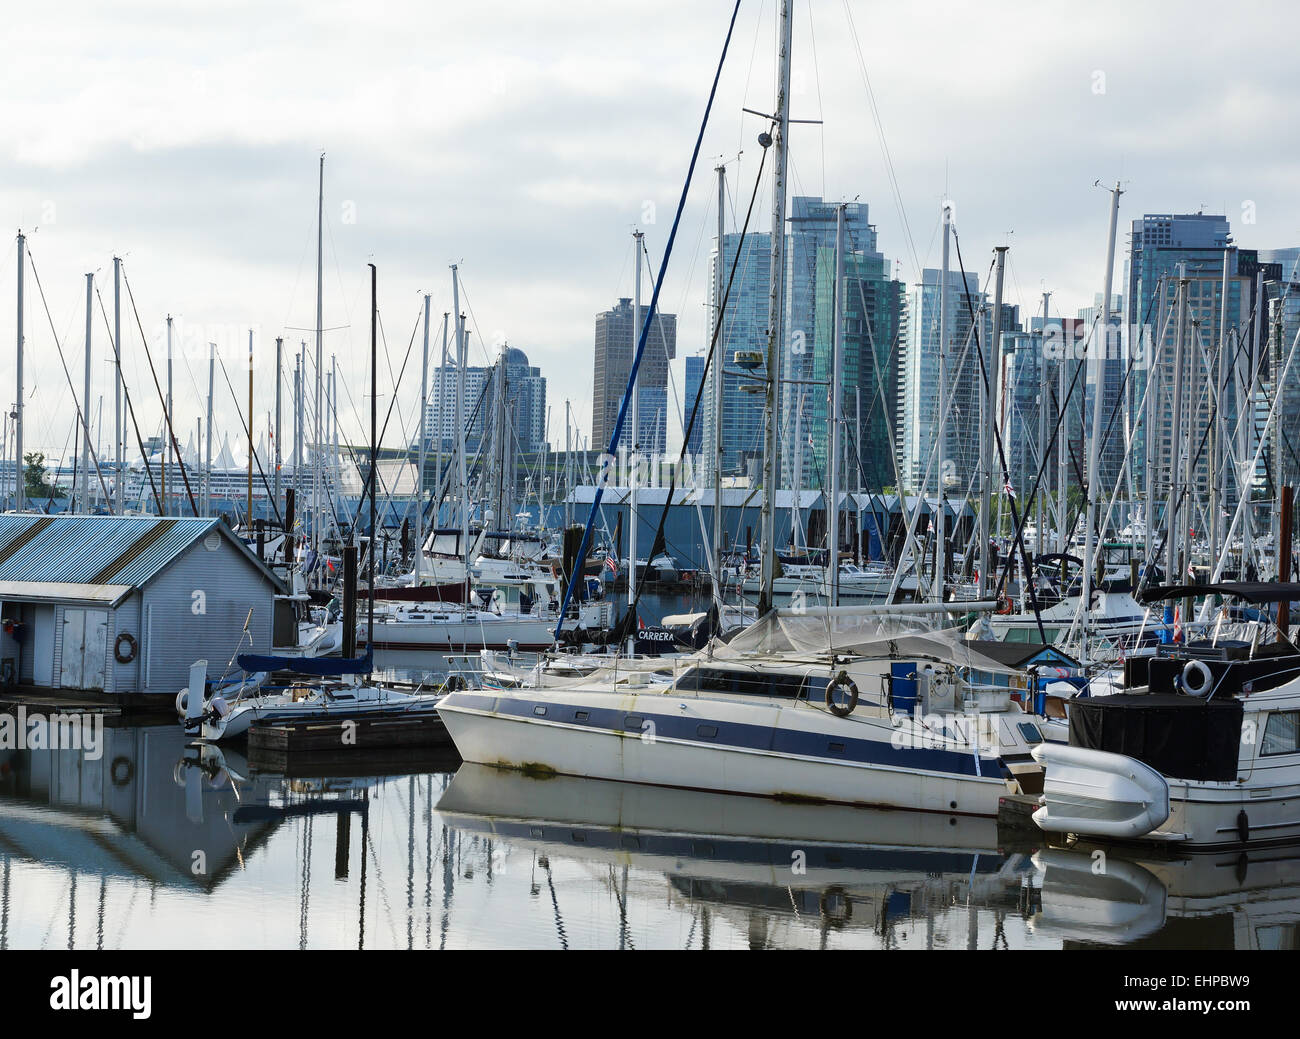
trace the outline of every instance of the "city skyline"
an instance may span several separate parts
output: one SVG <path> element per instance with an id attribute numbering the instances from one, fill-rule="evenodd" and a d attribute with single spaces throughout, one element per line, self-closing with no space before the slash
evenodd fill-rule
<path id="1" fill-rule="evenodd" d="M 420 291 L 434 292 L 436 313 L 450 309 L 449 263 L 460 263 L 474 362 L 485 362 L 500 337 L 526 344 L 533 363 L 552 375 L 552 406 L 569 400 L 588 436 L 590 387 L 565 357 L 588 341 L 591 314 L 631 290 L 629 228 L 641 225 L 653 261 L 660 256 L 726 18 L 671 2 L 649 26 L 629 8 L 603 12 L 598 35 L 584 15 L 503 4 L 490 25 L 470 11 L 409 11 L 400 36 L 319 5 L 272 17 L 249 8 L 195 14 L 210 42 L 198 56 L 164 20 L 150 35 L 131 31 L 97 6 L 73 4 L 72 18 L 36 11 L 15 29 L 3 108 L 14 130 L 0 149 L 0 209 L 26 231 L 74 383 L 79 381 L 84 272 L 94 270 L 111 309 L 111 256 L 123 255 L 141 321 L 159 362 L 164 315 L 174 313 L 185 344 L 228 341 L 231 364 L 252 325 L 263 375 L 277 335 L 312 343 L 316 155 L 326 152 L 325 355 L 339 354 L 346 440 L 362 439 L 366 385 L 366 260 L 378 263 L 386 343 L 395 356 L 417 318 Z M 906 282 L 938 261 L 933 247 L 941 198 L 954 198 L 967 270 L 985 270 L 992 246 L 1010 242 L 1008 298 L 1029 314 L 1044 287 L 1066 314 L 1094 299 L 1103 271 L 1106 197 L 1092 182 L 1125 182 L 1121 227 L 1138 213 L 1215 211 L 1228 216 L 1242 248 L 1285 249 L 1300 240 L 1300 216 L 1289 207 L 1298 145 L 1276 130 L 1288 113 L 1284 49 L 1295 14 L 1269 10 L 1269 34 L 1249 14 L 1224 20 L 1214 35 L 1195 29 L 1218 9 L 1193 4 L 1176 23 L 1159 11 L 1102 4 L 1085 19 L 997 18 L 994 11 L 884 9 L 851 25 L 839 9 L 796 8 L 794 116 L 824 121 L 795 131 L 790 192 L 869 201 L 883 251 Z M 737 229 L 757 164 L 760 121 L 740 111 L 771 106 L 771 11 L 744 8 L 701 157 L 724 155 L 730 165 L 729 232 Z M 58 453 L 68 438 L 71 401 L 34 278 L 28 278 L 28 446 Z M 712 238 L 711 179 L 697 172 L 661 305 L 682 315 L 681 356 L 706 344 L 706 264 L 689 262 L 696 241 Z M 148 434 L 160 425 L 133 313 L 126 307 L 124 368 Z M 204 414 L 205 359 L 189 353 L 178 374 L 178 429 Z M 0 343 L 13 344 L 13 243 L 0 258 Z M 96 303 L 92 406 L 110 385 L 106 333 Z M 983 112 L 1031 135 L 1008 164 L 1006 139 L 970 113 Z M 457 55 L 432 60 L 418 41 L 452 32 L 463 42 Z M 405 435 L 413 433 L 419 388 L 407 380 L 398 393 Z M 892 163 L 885 163 L 857 50 L 860 46 Z M 217 394 L 217 431 L 240 428 L 232 401 Z M 314 81 L 330 103 L 299 105 L 293 85 Z M 1269 157 L 1254 164 L 1201 162 L 1208 152 Z M 767 231 L 768 186 L 759 185 L 755 229 Z M 921 46 L 942 58 L 922 73 L 908 55 Z M 1150 135 L 1151 98 L 1159 96 L 1166 134 Z M 255 413 L 270 411 L 271 379 L 260 378 Z M 984 43 L 1018 57 L 988 68 Z M 568 43 L 549 55 L 535 42 L 563 34 Z M 1236 49 L 1255 60 L 1223 66 L 1220 55 Z M 519 220 L 527 218 L 533 249 L 520 249 Z M 12 401 L 13 373 L 6 364 L 0 394 Z M 1224 71 L 1198 79 L 1185 75 L 1196 64 Z M 382 65 L 370 56 L 380 41 L 393 52 Z M 1121 37 L 1103 28 L 1117 17 L 1131 30 Z M 1153 50 L 1140 41 L 1157 34 L 1167 44 Z"/>

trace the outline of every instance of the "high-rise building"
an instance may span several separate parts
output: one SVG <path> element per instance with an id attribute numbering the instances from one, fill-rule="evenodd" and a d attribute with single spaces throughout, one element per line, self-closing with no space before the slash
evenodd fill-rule
<path id="1" fill-rule="evenodd" d="M 695 401 L 704 380 L 706 356 L 703 352 L 685 357 L 684 396 L 682 402 L 682 428 L 685 435 Z M 705 413 L 708 401 L 701 400 L 700 408 L 696 416 L 694 425 L 690 430 L 686 445 L 688 453 L 694 458 L 699 457 L 704 440 L 704 432 L 706 425 Z"/>
<path id="2" fill-rule="evenodd" d="M 437 439 L 441 437 L 444 451 L 454 450 L 459 440 L 464 439 L 469 450 L 477 450 L 482 440 L 488 412 L 486 387 L 493 369 L 480 367 L 466 367 L 462 403 L 463 419 L 461 428 L 456 425 L 455 404 L 458 380 L 456 367 L 450 365 L 436 369 L 432 374 L 424 428 L 432 449 L 436 447 Z"/>
<path id="3" fill-rule="evenodd" d="M 906 303 L 904 332 L 900 339 L 897 448 L 900 474 L 907 491 L 936 495 L 942 482 L 935 451 L 940 421 L 940 389 L 939 382 L 941 270 L 923 269 L 921 282 L 912 286 Z M 972 313 L 981 319 L 987 344 L 991 327 L 976 274 L 950 270 L 946 286 L 947 338 L 945 353 L 948 381 L 944 419 L 944 468 L 942 484 L 945 495 L 963 497 L 971 487 L 978 466 L 981 370 L 973 329 Z"/>
<path id="4" fill-rule="evenodd" d="M 615 425 L 620 405 L 626 391 L 641 326 L 637 321 L 631 298 L 622 298 L 615 307 L 596 316 L 595 322 L 592 444 L 607 448 Z M 669 363 L 676 355 L 676 315 L 659 312 L 652 322 L 638 374 L 638 388 L 643 391 L 666 390 Z M 635 435 L 643 445 L 652 442 L 662 446 L 666 441 L 666 428 L 649 427 L 639 414 L 640 430 L 624 429 L 628 437 Z M 658 407 L 659 423 L 666 423 L 666 409 Z M 640 320 L 644 323 L 646 310 L 644 302 Z M 652 393 L 649 398 L 651 410 L 655 411 Z"/>
<path id="5" fill-rule="evenodd" d="M 722 286 L 724 294 L 731 279 L 731 283 L 714 360 L 705 381 L 703 463 L 699 469 L 711 480 L 711 444 L 717 429 L 714 381 L 722 371 L 722 452 L 720 462 L 722 474 L 727 477 L 748 474 L 753 461 L 762 457 L 764 395 L 759 390 L 766 373 L 767 321 L 771 239 L 767 233 L 751 233 L 743 237 L 739 234 L 723 235 Z M 716 314 L 717 304 L 713 297 L 718 259 L 716 246 L 711 259 L 710 315 Z M 751 356 L 757 354 L 758 364 L 748 368 Z"/>
<path id="6" fill-rule="evenodd" d="M 842 315 L 842 348 L 840 392 L 842 489 L 878 492 L 895 484 L 892 430 L 898 395 L 898 368 L 891 362 L 901 319 L 903 283 L 890 279 L 890 264 L 880 253 L 849 251 L 846 235 Z M 792 407 L 803 396 L 802 418 L 798 426 L 806 450 L 800 473 L 804 487 L 827 487 L 830 440 L 829 413 L 830 395 L 822 386 L 791 386 L 786 393 Z M 836 259 L 834 245 L 819 249 L 816 270 L 815 347 L 811 375 L 813 382 L 831 382 L 833 361 Z"/>
<path id="7" fill-rule="evenodd" d="M 1135 429 L 1131 454 L 1139 494 L 1143 493 L 1148 452 L 1152 465 L 1151 484 L 1158 523 L 1168 497 L 1171 473 L 1177 465 L 1180 482 L 1190 442 L 1196 496 L 1205 497 L 1210 466 L 1209 428 L 1213 411 L 1210 390 L 1219 383 L 1219 355 L 1226 349 L 1220 406 L 1234 454 L 1253 454 L 1250 416 L 1257 409 L 1248 389 L 1239 396 L 1239 385 L 1249 387 L 1250 357 L 1255 356 L 1261 327 L 1254 319 L 1258 275 L 1279 277 L 1280 267 L 1261 269 L 1256 252 L 1233 247 L 1227 218 L 1201 213 L 1148 215 L 1133 221 L 1127 277 L 1128 340 L 1132 351 L 1142 349 L 1143 361 L 1135 366 L 1131 421 Z M 1174 414 L 1175 357 L 1182 357 L 1182 413 Z M 1185 281 L 1186 316 L 1181 347 L 1178 343 L 1178 288 Z M 1138 420 L 1146 397 L 1150 411 L 1150 432 Z M 1239 491 L 1229 479 L 1226 505 L 1234 505 Z M 1239 378 L 1231 377 L 1234 364 L 1243 365 Z"/>
<path id="8" fill-rule="evenodd" d="M 802 388 L 806 408 L 815 387 L 797 385 L 799 381 L 811 381 L 816 366 L 829 358 L 833 326 L 827 321 L 818 332 L 819 284 L 834 279 L 834 263 L 824 270 L 819 264 L 821 250 L 830 249 L 833 257 L 837 234 L 837 212 L 843 204 L 846 251 L 864 254 L 887 272 L 889 267 L 877 251 L 876 228 L 870 224 L 868 204 L 830 202 L 814 196 L 792 196 L 789 209 L 789 232 L 786 245 L 786 330 L 781 342 L 783 388 L 780 401 L 781 467 L 783 485 L 790 486 L 793 480 L 795 408 Z M 808 436 L 802 436 L 804 456 L 802 471 L 806 479 L 817 463 Z M 814 445 L 825 439 L 824 427 L 812 436 Z M 823 463 L 827 445 L 821 444 Z"/>
<path id="9" fill-rule="evenodd" d="M 539 368 L 530 365 L 527 355 L 518 348 L 506 348 L 506 401 L 510 412 L 509 426 L 514 444 L 513 449 L 526 454 L 542 450 L 546 436 L 546 378 L 541 375 Z M 490 379 L 489 404 L 495 407 L 495 375 Z"/>

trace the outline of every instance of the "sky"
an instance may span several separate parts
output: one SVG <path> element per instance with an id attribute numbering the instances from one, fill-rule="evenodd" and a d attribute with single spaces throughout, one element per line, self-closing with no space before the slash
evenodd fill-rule
<path id="1" fill-rule="evenodd" d="M 121 256 L 135 306 L 122 290 L 122 367 L 142 435 L 160 433 L 162 412 L 143 342 L 165 381 L 165 317 L 173 315 L 175 428 L 183 446 L 206 411 L 207 344 L 215 340 L 240 403 L 246 400 L 248 332 L 253 329 L 255 439 L 269 429 L 275 390 L 275 337 L 285 337 L 287 357 L 306 339 L 314 366 L 316 205 L 319 155 L 325 154 L 323 319 L 326 366 L 337 356 L 341 438 L 364 442 L 369 415 L 369 262 L 379 268 L 380 418 L 392 407 L 384 445 L 411 443 L 418 414 L 422 295 L 430 292 L 435 365 L 457 263 L 468 317 L 470 363 L 486 364 L 503 341 L 523 350 L 548 379 L 550 441 L 563 445 L 565 400 L 585 435 L 590 429 L 594 315 L 633 293 L 632 231 L 642 229 L 654 269 L 645 275 L 645 298 L 662 257 L 732 9 L 729 1 L 405 3 L 125 2 L 32 4 L 8 21 L 0 85 L 0 217 L 29 235 L 25 326 L 25 449 L 70 453 L 85 364 L 85 273 L 95 272 L 90 416 L 100 444 L 112 443 L 113 256 Z M 794 0 L 792 118 L 821 121 L 791 128 L 791 192 L 867 202 L 882 250 L 907 282 L 938 262 L 941 201 L 952 199 L 965 267 L 986 276 L 994 246 L 1009 244 L 1007 299 L 1035 313 L 1050 290 L 1053 312 L 1071 315 L 1103 288 L 1110 184 L 1123 184 L 1115 291 L 1121 291 L 1129 221 L 1147 212 L 1224 212 L 1242 248 L 1300 246 L 1300 137 L 1294 131 L 1293 47 L 1300 11 L 1287 3 L 876 3 L 863 0 Z M 679 314 L 678 358 L 705 347 L 708 256 L 716 223 L 714 167 L 724 161 L 730 186 L 728 230 L 737 230 L 755 178 L 765 120 L 741 110 L 772 111 L 776 22 L 774 0 L 743 0 L 661 295 L 661 309 Z M 16 249 L 12 238 L 0 253 L 0 397 L 7 412 L 15 398 Z M 242 426 L 221 368 L 216 371 L 215 426 L 239 454 Z M 770 227 L 770 184 L 761 181 L 754 229 Z M 287 371 L 284 440 L 290 437 Z"/>

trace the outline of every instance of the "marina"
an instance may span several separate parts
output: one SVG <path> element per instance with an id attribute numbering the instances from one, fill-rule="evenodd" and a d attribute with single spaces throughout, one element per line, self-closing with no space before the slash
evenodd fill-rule
<path id="1" fill-rule="evenodd" d="M 192 1027 L 218 998 L 235 1017 L 334 1027 L 441 1008 L 502 978 L 466 956 L 404 960 L 377 985 L 355 969 L 365 951 L 808 951 L 870 953 L 874 986 L 910 1009 L 936 985 L 987 1015 L 1230 1018 L 1284 1006 L 1284 970 L 1238 952 L 1300 949 L 1300 261 L 1288 144 L 1294 11 L 1227 19 L 1207 6 L 892 8 L 849 0 L 577 9 L 502 1 L 492 6 L 85 12 L 62 21 L 37 8 L 16 17 L 0 181 L 15 236 L 0 256 L 0 388 L 10 402 L 0 420 L 0 950 L 18 953 L 0 988 L 17 1006 Z M 599 966 L 572 1011 L 592 987 L 662 1014 L 664 985 L 601 978 Z M 956 975 L 881 952 L 959 952 Z M 493 1022 L 541 1005 L 494 992 Z M 1028 964 L 1005 953 L 1108 953 Z M 681 1008 L 717 1002 L 698 985 Z"/>

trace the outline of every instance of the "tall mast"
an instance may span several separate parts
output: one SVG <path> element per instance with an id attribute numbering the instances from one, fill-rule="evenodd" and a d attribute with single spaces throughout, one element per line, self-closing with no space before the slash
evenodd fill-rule
<path id="1" fill-rule="evenodd" d="M 950 259 L 950 230 L 951 210 L 949 202 L 945 200 L 942 207 L 942 266 L 939 291 L 939 320 L 938 371 L 939 391 L 937 432 L 937 476 L 936 481 L 937 503 L 934 579 L 933 596 L 938 603 L 944 601 L 945 591 L 947 551 L 947 523 L 944 488 L 946 465 L 946 424 L 949 397 L 948 376 L 948 337 L 947 302 Z"/>
<path id="2" fill-rule="evenodd" d="M 458 273 L 457 264 L 451 265 L 453 285 L 453 309 L 456 315 L 456 346 L 457 378 L 455 394 L 455 429 L 457 433 L 458 469 L 461 530 L 461 549 L 464 560 L 467 589 L 470 581 L 468 481 L 466 466 L 464 424 L 463 418 L 464 402 L 465 339 L 464 316 L 460 313 Z"/>
<path id="3" fill-rule="evenodd" d="M 775 502 L 780 470 L 777 419 L 780 350 L 783 343 L 785 244 L 784 232 L 786 207 L 789 113 L 792 31 L 791 0 L 781 0 L 778 41 L 778 78 L 771 138 L 773 150 L 773 202 L 769 275 L 768 338 L 766 356 L 766 397 L 764 415 L 764 445 L 765 471 L 760 521 L 762 552 L 761 583 L 757 609 L 761 616 L 773 608 L 773 585 L 775 577 Z"/>
<path id="4" fill-rule="evenodd" d="M 86 276 L 86 314 L 85 337 L 84 384 L 82 407 L 84 431 L 82 443 L 81 478 L 82 485 L 80 505 L 83 512 L 90 512 L 89 481 L 90 442 L 91 436 L 89 409 L 91 378 L 92 322 L 92 305 L 94 274 L 89 272 Z"/>
<path id="5" fill-rule="evenodd" d="M 253 433 L 254 415 L 253 406 L 254 402 L 253 383 L 254 356 L 253 349 L 253 330 L 250 328 L 248 340 L 248 423 L 247 437 L 248 447 L 246 525 L 251 529 L 253 522 L 253 481 L 254 449 Z"/>
<path id="6" fill-rule="evenodd" d="M 115 365 L 114 455 L 115 469 L 114 486 L 115 514 L 121 515 L 124 507 L 124 489 L 125 479 L 123 449 L 122 379 L 121 362 L 121 323 L 120 290 L 121 258 L 115 256 L 113 260 L 114 278 L 114 343 Z M 165 425 L 169 422 L 170 410 L 164 420 Z"/>
<path id="7" fill-rule="evenodd" d="M 377 462 L 377 267 L 373 264 L 369 264 L 371 276 L 371 368 L 370 376 L 371 402 L 370 426 L 369 511 L 370 542 L 368 551 L 369 563 L 367 607 L 368 658 L 371 662 L 371 674 L 373 670 L 375 579 L 375 563 L 377 551 L 377 521 L 376 510 Z"/>
<path id="8" fill-rule="evenodd" d="M 207 434 L 205 448 L 204 513 L 206 517 L 212 515 L 212 453 L 214 432 L 213 427 L 213 408 L 215 369 L 216 343 L 210 343 L 208 391 L 207 398 Z"/>
<path id="9" fill-rule="evenodd" d="M 1045 341 L 1046 340 L 1050 293 L 1045 291 L 1043 295 L 1043 320 L 1041 334 L 1041 347 L 1038 354 L 1038 373 L 1039 377 L 1037 438 L 1038 454 L 1038 465 L 1043 469 L 1047 451 L 1046 434 L 1047 391 L 1048 387 Z M 1040 493 L 1036 496 L 1036 525 L 1037 529 L 1036 556 L 1044 555 L 1045 548 L 1045 532 L 1044 493 Z"/>
<path id="10" fill-rule="evenodd" d="M 436 437 L 435 475 L 434 488 L 435 499 L 431 517 L 431 526 L 435 530 L 439 527 L 443 469 L 443 436 L 447 391 L 447 382 L 446 377 L 448 361 L 449 313 L 444 311 L 442 330 L 442 341 L 441 364 L 438 371 L 438 412 L 434 425 Z"/>
<path id="11" fill-rule="evenodd" d="M 1177 319 L 1174 356 L 1173 404 L 1171 414 L 1169 468 L 1169 496 L 1166 517 L 1166 583 L 1175 583 L 1178 579 L 1179 570 L 1178 566 L 1176 517 L 1178 512 L 1178 466 L 1182 435 L 1183 389 L 1183 371 L 1186 353 L 1185 342 L 1188 280 L 1185 275 L 1186 271 L 1185 264 L 1180 264 L 1178 286 Z"/>
<path id="12" fill-rule="evenodd" d="M 274 472 L 273 491 L 275 506 L 278 510 L 281 496 L 281 478 L 282 456 L 281 440 L 282 418 L 282 389 L 281 385 L 282 375 L 282 351 L 283 337 L 276 337 L 276 362 L 274 430 Z"/>
<path id="13" fill-rule="evenodd" d="M 632 462 L 629 475 L 629 569 L 627 593 L 629 606 L 635 602 L 637 581 L 637 538 L 639 517 L 637 503 L 640 438 L 639 415 L 639 369 L 633 383 L 629 418 L 632 431 Z M 634 231 L 635 265 L 634 292 L 634 316 L 632 332 L 633 353 L 641 325 L 642 237 L 641 231 Z M 647 573 L 651 563 L 647 559 Z"/>
<path id="14" fill-rule="evenodd" d="M 173 461 L 172 438 L 169 434 L 173 405 L 173 321 L 170 313 L 167 317 L 167 383 L 165 429 L 165 454 L 161 477 L 162 491 L 162 507 L 164 516 L 170 514 L 170 503 L 167 487 L 167 473 Z"/>
<path id="15" fill-rule="evenodd" d="M 802 466 L 803 452 L 802 412 L 804 399 L 804 389 L 801 385 L 796 392 L 796 403 L 794 409 L 794 434 L 793 483 L 790 514 L 792 534 L 792 548 L 796 552 L 804 546 L 801 527 L 801 494 L 803 482 Z"/>
<path id="16" fill-rule="evenodd" d="M 413 584 L 419 586 L 422 566 L 422 517 L 425 485 L 424 478 L 427 440 L 426 429 L 428 402 L 429 329 L 431 296 L 427 292 L 424 296 L 423 321 L 423 351 L 420 408 L 420 419 L 417 427 L 419 436 L 414 539 L 415 543 Z"/>
<path id="17" fill-rule="evenodd" d="M 845 274 L 844 237 L 845 204 L 841 203 L 837 208 L 835 256 L 835 278 L 833 292 L 833 327 L 831 381 L 828 390 L 830 398 L 830 496 L 827 504 L 829 557 L 828 564 L 828 583 L 830 606 L 839 605 L 839 560 L 840 436 L 842 393 L 844 278 Z M 795 442 L 796 458 L 802 455 L 802 444 Z"/>
<path id="18" fill-rule="evenodd" d="M 984 382 L 979 388 L 981 396 L 980 463 L 981 501 L 979 523 L 980 542 L 976 556 L 978 567 L 977 599 L 986 599 L 991 586 L 990 578 L 991 562 L 989 555 L 990 527 L 992 504 L 993 429 L 996 419 L 996 411 L 994 393 L 1001 356 L 1000 348 L 1005 259 L 1008 246 L 997 246 L 995 250 L 996 269 L 994 310 L 992 324 L 992 341 L 983 353 Z"/>
<path id="19" fill-rule="evenodd" d="M 24 389 L 23 363 L 24 351 L 24 270 L 26 243 L 25 235 L 20 231 L 17 236 L 17 324 L 16 347 L 16 374 L 17 388 L 15 410 L 15 444 L 16 472 L 15 509 L 20 512 L 25 508 L 25 475 L 23 451 Z"/>
<path id="20" fill-rule="evenodd" d="M 1098 499 L 1103 490 L 1099 469 L 1100 451 L 1105 412 L 1104 399 L 1106 368 L 1111 338 L 1111 298 L 1119 202 L 1122 192 L 1118 181 L 1112 191 L 1112 202 L 1108 235 L 1106 269 L 1100 318 L 1100 338 L 1093 336 L 1094 355 L 1096 383 L 1093 402 L 1092 433 L 1088 445 L 1087 480 L 1087 517 L 1086 521 L 1083 584 L 1083 605 L 1085 610 L 1090 608 L 1094 577 L 1094 558 L 1100 546 L 1095 544 L 1098 533 L 1095 528 Z M 1085 657 L 1087 652 L 1085 638 L 1084 645 Z"/>
<path id="21" fill-rule="evenodd" d="M 712 551 L 713 571 L 711 578 L 714 599 L 720 624 L 724 604 L 722 584 L 722 551 L 723 547 L 721 482 L 723 411 L 723 371 L 725 367 L 725 341 L 722 333 L 723 319 L 723 272 L 725 265 L 725 213 L 726 179 L 725 166 L 719 165 L 716 170 L 718 182 L 717 217 L 717 258 L 714 274 L 714 327 L 717 337 L 712 364 L 713 425 L 710 434 L 711 469 L 714 491 L 712 515 Z"/>
<path id="22" fill-rule="evenodd" d="M 1215 411 L 1213 465 L 1210 480 L 1211 503 L 1209 533 L 1209 558 L 1212 566 L 1217 566 L 1221 539 L 1220 515 L 1226 502 L 1226 479 L 1225 456 L 1227 452 L 1226 369 L 1228 351 L 1227 338 L 1229 277 L 1231 248 L 1226 246 L 1223 253 L 1220 295 L 1219 338 L 1217 345 L 1217 367 L 1215 397 L 1217 404 Z"/>
<path id="23" fill-rule="evenodd" d="M 323 440 L 322 378 L 323 366 L 323 179 L 324 157 L 323 152 L 319 159 L 318 220 L 315 341 L 316 349 L 315 390 L 315 432 L 312 457 L 313 501 L 312 532 L 312 547 L 318 558 L 321 546 L 321 517 L 323 510 L 322 482 L 320 468 L 320 456 Z M 323 580 L 324 568 L 317 568 L 317 583 Z"/>
<path id="24" fill-rule="evenodd" d="M 301 479 L 303 430 L 302 426 L 303 368 L 303 353 L 301 349 L 295 355 L 294 384 L 294 443 L 293 456 L 294 460 L 293 485 L 296 502 L 300 508 L 299 500 L 302 493 L 302 483 Z"/>

